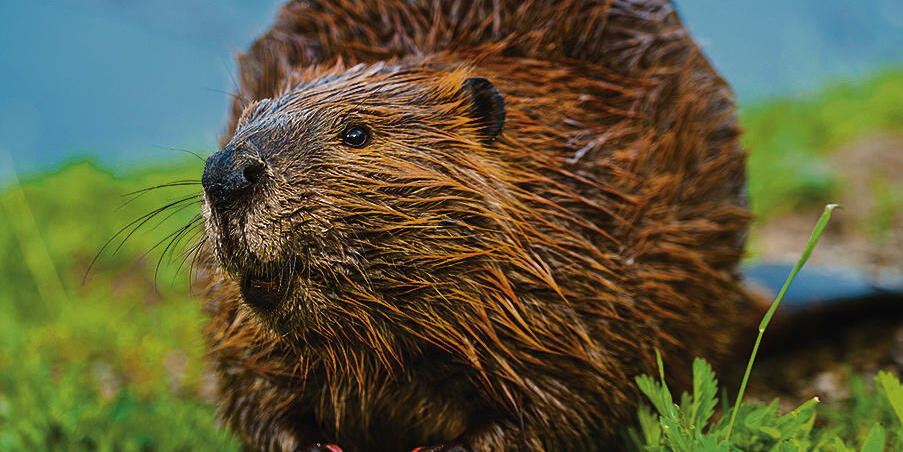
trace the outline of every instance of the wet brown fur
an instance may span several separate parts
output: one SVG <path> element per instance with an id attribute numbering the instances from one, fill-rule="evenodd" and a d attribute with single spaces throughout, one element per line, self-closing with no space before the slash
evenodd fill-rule
<path id="1" fill-rule="evenodd" d="M 742 252 L 749 216 L 744 197 L 746 154 L 740 147 L 730 90 L 697 49 L 669 3 L 662 0 L 310 1 L 284 5 L 273 27 L 240 57 L 240 87 L 224 145 L 248 143 L 254 150 L 243 157 L 266 161 L 265 182 L 246 203 L 221 213 L 204 204 L 210 258 L 210 348 L 219 375 L 220 414 L 249 449 L 292 450 L 319 442 L 339 444 L 345 450 L 409 450 L 416 446 L 461 444 L 474 450 L 597 450 L 615 445 L 639 398 L 631 379 L 654 370 L 654 349 L 660 348 L 670 369 L 685 369 L 694 355 L 716 359 L 730 352 L 745 304 L 735 268 Z M 271 263 L 296 285 L 279 308 L 261 312 L 243 303 L 237 280 L 243 273 Z M 488 138 L 460 86 L 471 76 L 490 79 L 504 99 L 506 117 L 501 135 Z M 365 124 L 372 132 L 371 144 L 359 150 L 342 145 L 338 137 L 347 123 Z"/>

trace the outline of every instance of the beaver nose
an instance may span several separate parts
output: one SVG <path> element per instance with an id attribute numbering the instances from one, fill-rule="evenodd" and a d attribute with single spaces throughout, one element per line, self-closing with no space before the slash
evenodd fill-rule
<path id="1" fill-rule="evenodd" d="M 209 198 L 216 208 L 232 202 L 259 182 L 264 170 L 264 164 L 260 160 L 244 158 L 235 147 L 229 146 L 209 157 L 206 162 L 201 182 L 203 187 Z"/>

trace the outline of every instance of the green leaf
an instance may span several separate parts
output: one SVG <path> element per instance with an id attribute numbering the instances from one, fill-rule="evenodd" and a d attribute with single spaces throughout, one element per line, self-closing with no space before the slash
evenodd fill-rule
<path id="1" fill-rule="evenodd" d="M 657 383 L 650 377 L 645 374 L 636 378 L 636 382 L 641 391 L 645 394 L 659 414 L 666 417 L 671 420 L 677 420 L 677 412 L 671 395 L 667 387 L 663 384 Z"/>
<path id="2" fill-rule="evenodd" d="M 883 452 L 885 443 L 886 434 L 884 428 L 876 422 L 871 428 L 860 452 Z"/>
<path id="3" fill-rule="evenodd" d="M 700 432 L 704 429 L 714 412 L 714 408 L 717 403 L 717 380 L 711 367 L 704 359 L 696 358 L 693 364 L 693 396 L 692 403 L 689 409 L 689 422 Z"/>
<path id="4" fill-rule="evenodd" d="M 842 440 L 838 436 L 833 436 L 830 440 L 825 442 L 826 444 L 830 444 L 830 449 L 839 452 L 854 452 L 854 449 L 851 448 L 844 444 Z"/>
<path id="5" fill-rule="evenodd" d="M 659 423 L 658 417 L 647 405 L 640 405 L 638 409 L 638 416 L 640 428 L 640 432 L 642 439 L 638 436 L 635 430 L 630 432 L 634 443 L 640 446 L 644 445 L 658 447 L 661 445 L 662 435 L 661 427 Z"/>
<path id="6" fill-rule="evenodd" d="M 786 439 L 795 438 L 801 438 L 809 435 L 815 420 L 815 406 L 819 402 L 817 398 L 812 398 L 790 412 L 785 414 L 779 418 L 776 425 L 780 429 L 782 438 Z"/>
<path id="7" fill-rule="evenodd" d="M 889 372 L 880 371 L 874 380 L 876 387 L 881 387 L 894 410 L 899 421 L 903 424 L 903 386 L 897 378 Z"/>

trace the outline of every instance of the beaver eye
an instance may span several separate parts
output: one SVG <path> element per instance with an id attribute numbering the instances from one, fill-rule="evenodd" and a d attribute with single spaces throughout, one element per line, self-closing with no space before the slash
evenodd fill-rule
<path id="1" fill-rule="evenodd" d="M 357 148 L 361 148 L 367 144 L 369 140 L 369 132 L 362 126 L 355 125 L 347 127 L 343 134 L 343 141 L 346 145 Z"/>

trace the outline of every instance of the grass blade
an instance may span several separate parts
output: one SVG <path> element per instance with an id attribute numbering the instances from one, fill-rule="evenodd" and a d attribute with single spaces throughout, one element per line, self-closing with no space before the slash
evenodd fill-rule
<path id="1" fill-rule="evenodd" d="M 771 320 L 790 284 L 808 260 L 812 253 L 830 219 L 832 212 L 839 206 L 836 204 L 828 204 L 816 224 L 805 248 L 783 286 L 758 326 L 758 334 L 742 380 L 738 395 L 731 416 L 725 442 L 729 442 L 730 438 L 739 409 L 749 378 L 764 332 Z"/>

